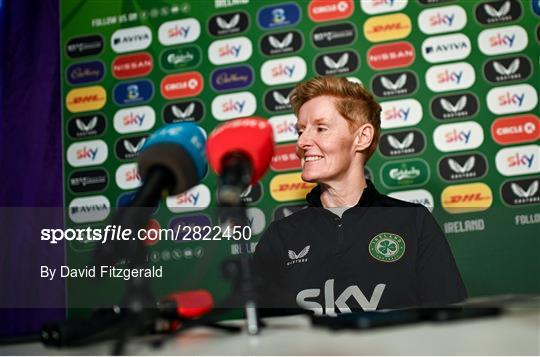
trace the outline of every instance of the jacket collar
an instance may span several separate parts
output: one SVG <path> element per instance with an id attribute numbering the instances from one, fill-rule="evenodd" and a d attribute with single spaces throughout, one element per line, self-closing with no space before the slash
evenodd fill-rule
<path id="1" fill-rule="evenodd" d="M 366 179 L 367 186 L 364 190 L 359 201 L 354 207 L 364 207 L 371 206 L 378 195 L 380 195 L 373 184 L 370 180 Z M 314 207 L 322 207 L 322 203 L 320 199 L 321 191 L 321 186 L 317 185 L 307 194 L 306 199 L 309 206 Z"/>

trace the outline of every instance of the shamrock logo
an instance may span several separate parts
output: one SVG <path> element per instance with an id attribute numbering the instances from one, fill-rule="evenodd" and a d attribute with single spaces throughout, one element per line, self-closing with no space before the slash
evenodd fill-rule
<path id="1" fill-rule="evenodd" d="M 381 242 L 378 248 L 378 251 L 383 254 L 383 255 L 388 256 L 392 255 L 397 249 L 397 245 L 394 243 L 388 240 L 385 240 Z"/>
<path id="2" fill-rule="evenodd" d="M 397 261 L 404 255 L 405 251 L 405 243 L 404 239 L 400 236 L 396 234 L 390 233 L 381 233 L 372 238 L 369 244 L 369 252 L 373 258 L 379 261 L 388 263 Z"/>

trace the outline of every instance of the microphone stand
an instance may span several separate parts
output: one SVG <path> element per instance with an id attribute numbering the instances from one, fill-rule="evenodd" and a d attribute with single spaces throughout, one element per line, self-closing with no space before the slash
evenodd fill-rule
<path id="1" fill-rule="evenodd" d="M 234 152 L 226 155 L 222 160 L 222 167 L 228 168 L 221 173 L 219 179 L 218 190 L 219 216 L 223 222 L 230 227 L 237 225 L 244 227 L 249 225 L 247 214 L 247 208 L 241 197 L 243 190 L 249 186 L 252 174 L 252 166 L 249 159 L 242 152 Z M 239 292 L 244 304 L 244 310 L 246 318 L 247 332 L 253 336 L 259 333 L 259 322 L 251 266 L 251 261 L 248 251 L 249 243 L 245 242 L 240 242 L 241 247 L 239 267 L 239 282 L 238 286 Z"/>

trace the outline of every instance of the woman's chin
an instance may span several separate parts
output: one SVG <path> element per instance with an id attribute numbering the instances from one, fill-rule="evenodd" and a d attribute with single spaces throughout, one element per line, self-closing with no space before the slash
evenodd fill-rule
<path id="1" fill-rule="evenodd" d="M 318 182 L 316 176 L 312 173 L 304 171 L 303 170 L 301 177 L 303 181 L 311 183 L 315 183 Z"/>

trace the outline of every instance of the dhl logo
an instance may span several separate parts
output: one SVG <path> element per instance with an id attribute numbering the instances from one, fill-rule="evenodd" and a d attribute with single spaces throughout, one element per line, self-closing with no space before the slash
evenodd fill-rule
<path id="1" fill-rule="evenodd" d="M 299 172 L 291 173 L 278 175 L 273 178 L 270 183 L 270 192 L 273 199 L 280 202 L 299 200 L 303 200 L 307 194 L 316 184 L 312 183 L 308 183 L 302 180 L 300 171 Z"/>
<path id="2" fill-rule="evenodd" d="M 66 97 L 66 106 L 69 111 L 75 113 L 101 109 L 105 105 L 106 101 L 106 92 L 104 88 L 100 86 L 93 86 L 89 87 L 81 88 L 74 89 L 69 92 Z"/>
<path id="3" fill-rule="evenodd" d="M 367 20 L 364 25 L 364 34 L 369 41 L 374 42 L 378 42 L 399 39 L 407 37 L 410 33 L 412 28 L 410 18 L 404 14 L 395 14 L 393 15 L 387 15 L 372 17 Z"/>
<path id="4" fill-rule="evenodd" d="M 443 208 L 448 212 L 453 214 L 460 213 L 474 212 L 487 210 L 492 205 L 493 199 L 493 195 L 491 189 L 485 183 L 475 183 L 471 184 L 455 185 L 445 188 L 441 194 L 441 200 Z"/>

